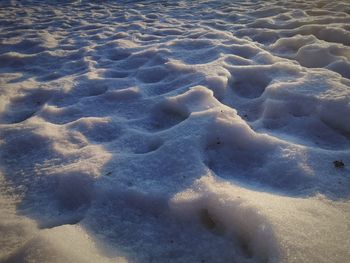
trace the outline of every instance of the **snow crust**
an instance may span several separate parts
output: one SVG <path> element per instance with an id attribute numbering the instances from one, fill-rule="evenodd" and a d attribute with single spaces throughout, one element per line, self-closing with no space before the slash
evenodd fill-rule
<path id="1" fill-rule="evenodd" d="M 1 1 L 0 9 L 0 262 L 202 262 L 347 262 L 350 256 L 350 4 L 346 1 L 150 1 L 113 1 L 99 2 Z"/>

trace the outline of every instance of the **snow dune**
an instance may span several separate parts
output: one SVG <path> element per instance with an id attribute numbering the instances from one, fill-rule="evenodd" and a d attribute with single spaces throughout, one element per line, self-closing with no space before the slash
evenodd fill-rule
<path id="1" fill-rule="evenodd" d="M 311 262 L 347 262 L 350 256 L 350 4 L 346 1 L 149 1 L 68 2 L 64 1 L 1 1 L 0 10 L 0 262 Z"/>

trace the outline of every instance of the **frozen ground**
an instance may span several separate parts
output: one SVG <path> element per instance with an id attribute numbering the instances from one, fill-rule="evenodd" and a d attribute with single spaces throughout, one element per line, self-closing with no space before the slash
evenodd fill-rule
<path id="1" fill-rule="evenodd" d="M 243 263 L 266 262 L 349 262 L 350 250 L 350 5 L 348 1 L 111 1 L 102 3 L 38 1 L 0 1 L 0 261 L 5 262 L 231 262 Z"/>

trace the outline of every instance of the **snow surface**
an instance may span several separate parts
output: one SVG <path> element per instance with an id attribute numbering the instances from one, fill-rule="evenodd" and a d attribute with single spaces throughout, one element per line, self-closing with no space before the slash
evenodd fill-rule
<path id="1" fill-rule="evenodd" d="M 94 3 L 82 1 L 0 1 L 0 262 L 326 262 L 349 262 L 350 252 L 350 3 L 346 1 L 246 1 L 113 1 Z"/>

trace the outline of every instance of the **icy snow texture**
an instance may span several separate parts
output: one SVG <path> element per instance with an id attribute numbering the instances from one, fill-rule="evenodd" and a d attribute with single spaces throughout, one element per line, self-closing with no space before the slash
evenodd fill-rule
<path id="1" fill-rule="evenodd" d="M 335 262 L 348 262 L 350 254 L 350 5 L 347 1 L 114 1 L 100 3 L 39 1 L 0 1 L 0 261 L 5 262 Z M 344 167 L 334 167 L 335 160 L 344 162 Z"/>

